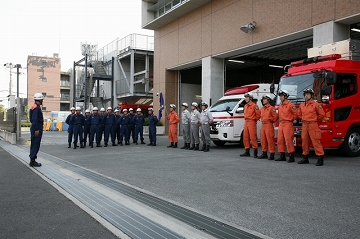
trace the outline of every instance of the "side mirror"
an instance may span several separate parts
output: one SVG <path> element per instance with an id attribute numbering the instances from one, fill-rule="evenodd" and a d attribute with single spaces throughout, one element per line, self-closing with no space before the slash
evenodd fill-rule
<path id="1" fill-rule="evenodd" d="M 321 93 L 322 95 L 326 95 L 329 96 L 332 92 L 332 87 L 330 86 L 324 86 L 323 88 L 322 86 Z"/>
<path id="2" fill-rule="evenodd" d="M 328 72 L 325 72 L 325 77 L 327 85 L 328 84 L 335 84 L 337 80 L 337 76 L 335 72 L 330 71 L 326 71 Z"/>
<path id="3" fill-rule="evenodd" d="M 273 81 L 270 86 L 270 93 L 272 93 L 272 95 L 275 91 L 275 85 Z"/>
<path id="4" fill-rule="evenodd" d="M 236 113 L 244 113 L 244 108 L 243 107 L 239 107 L 238 109 L 237 107 Z"/>

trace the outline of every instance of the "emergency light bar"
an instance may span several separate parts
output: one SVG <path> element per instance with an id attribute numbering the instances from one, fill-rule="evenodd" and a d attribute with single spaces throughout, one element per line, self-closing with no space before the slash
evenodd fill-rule
<path id="1" fill-rule="evenodd" d="M 327 61 L 339 59 L 341 58 L 341 54 L 331 54 L 333 55 L 319 56 L 304 59 L 302 60 L 296 61 L 291 63 L 291 66 L 299 66 L 311 63 Z"/>
<path id="2" fill-rule="evenodd" d="M 257 85 L 249 85 L 247 86 L 238 87 L 231 89 L 227 90 L 224 94 L 224 96 L 234 95 L 239 94 L 244 94 L 248 92 L 252 91 L 260 87 Z"/>

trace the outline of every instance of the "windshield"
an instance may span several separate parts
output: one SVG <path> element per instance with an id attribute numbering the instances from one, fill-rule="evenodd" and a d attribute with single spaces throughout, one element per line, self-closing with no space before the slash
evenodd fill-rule
<path id="1" fill-rule="evenodd" d="M 230 108 L 229 111 L 232 111 L 236 106 L 239 103 L 240 99 L 228 99 L 224 100 L 220 100 L 213 105 L 210 109 L 210 112 L 226 112 L 226 108 L 228 107 Z"/>
<path id="2" fill-rule="evenodd" d="M 297 103 L 304 102 L 303 90 L 310 88 L 314 90 L 315 94 L 315 95 L 314 99 L 319 101 L 320 99 L 320 90 L 326 83 L 324 79 L 322 78 L 314 78 L 312 73 L 308 74 L 306 74 L 293 76 L 289 76 L 281 78 L 279 84 L 279 89 L 277 90 L 286 90 L 288 91 L 290 95 L 288 99 L 294 103 Z M 277 97 L 276 103 L 278 106 L 281 102 L 279 97 Z"/>

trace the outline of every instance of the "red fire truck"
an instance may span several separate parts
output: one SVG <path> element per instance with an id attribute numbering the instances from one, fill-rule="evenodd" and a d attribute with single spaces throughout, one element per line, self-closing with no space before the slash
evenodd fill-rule
<path id="1" fill-rule="evenodd" d="M 308 58 L 300 61 L 292 62 L 284 76 L 280 80 L 278 90 L 287 90 L 290 94 L 289 100 L 297 105 L 304 101 L 303 90 L 307 88 L 312 88 L 315 93 L 315 100 L 321 103 L 326 114 L 323 120 L 319 124 L 322 134 L 321 142 L 324 148 L 330 148 L 339 147 L 343 154 L 351 157 L 360 156 L 360 94 L 359 90 L 360 78 L 360 42 L 353 40 L 347 40 L 339 42 L 308 49 Z M 296 147 L 301 147 L 301 120 L 294 121 L 295 132 L 294 143 Z M 279 97 L 277 97 L 277 106 L 281 103 Z"/>

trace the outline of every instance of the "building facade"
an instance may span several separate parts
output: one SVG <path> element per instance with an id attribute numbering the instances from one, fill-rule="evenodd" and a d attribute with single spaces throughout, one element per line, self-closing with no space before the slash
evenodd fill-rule
<path id="1" fill-rule="evenodd" d="M 250 83 L 278 82 L 284 72 L 282 68 L 293 61 L 306 58 L 308 48 L 351 38 L 360 39 L 359 33 L 351 29 L 360 28 L 360 0 L 333 0 L 329 1 L 297 0 L 149 0 L 142 0 L 142 14 L 143 28 L 154 30 L 154 92 L 162 92 L 165 97 L 165 104 L 198 101 L 206 101 L 211 104 L 215 103 L 223 94 L 226 89 Z M 159 110 L 159 104 L 154 103 L 154 109 Z M 159 101 L 154 93 L 154 102 Z"/>
<path id="2" fill-rule="evenodd" d="M 69 73 L 61 72 L 61 60 L 58 54 L 54 53 L 53 57 L 33 56 L 28 56 L 27 63 L 27 86 L 28 106 L 30 109 L 33 104 L 33 97 L 35 93 L 41 93 L 45 96 L 44 103 L 42 109 L 43 109 L 44 119 L 49 119 L 51 111 L 69 110 L 71 101 L 70 97 L 71 85 L 71 78 Z"/>

